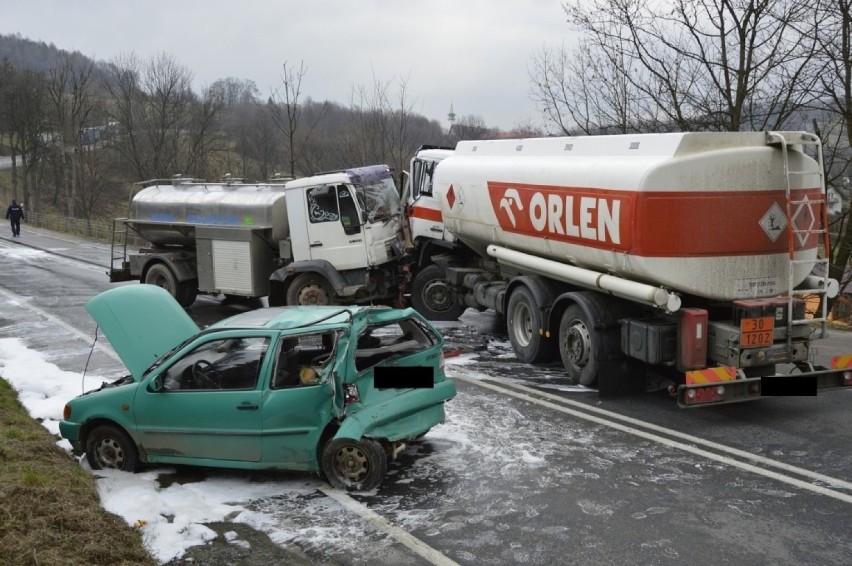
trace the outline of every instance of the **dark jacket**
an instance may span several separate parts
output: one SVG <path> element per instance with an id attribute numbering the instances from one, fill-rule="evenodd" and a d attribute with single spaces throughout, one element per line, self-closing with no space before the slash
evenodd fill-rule
<path id="1" fill-rule="evenodd" d="M 18 221 L 25 218 L 23 209 L 14 199 L 11 204 L 8 208 L 6 214 L 6 219 L 10 219 L 13 221 Z"/>

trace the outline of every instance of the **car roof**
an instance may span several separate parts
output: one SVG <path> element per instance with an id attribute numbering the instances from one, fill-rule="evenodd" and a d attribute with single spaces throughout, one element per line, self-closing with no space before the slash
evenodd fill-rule
<path id="1" fill-rule="evenodd" d="M 263 308 L 235 315 L 211 325 L 211 328 L 249 328 L 286 330 L 303 328 L 340 327 L 364 318 L 371 322 L 378 322 L 406 318 L 416 312 L 412 309 L 395 309 L 384 306 L 327 306 L 313 305 L 311 306 L 292 306 Z"/>

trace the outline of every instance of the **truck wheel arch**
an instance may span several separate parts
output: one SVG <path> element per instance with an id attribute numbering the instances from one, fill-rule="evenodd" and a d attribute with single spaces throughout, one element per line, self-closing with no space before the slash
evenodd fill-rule
<path id="1" fill-rule="evenodd" d="M 315 273 L 324 278 L 336 294 L 341 295 L 346 285 L 344 278 L 336 268 L 329 262 L 325 260 L 307 260 L 293 262 L 273 272 L 270 276 L 269 282 L 270 286 L 269 299 L 269 306 L 286 306 L 286 298 L 288 289 L 295 278 L 304 273 Z"/>
<path id="2" fill-rule="evenodd" d="M 526 287 L 532 294 L 536 301 L 540 305 L 553 305 L 562 290 L 555 284 L 545 279 L 538 276 L 529 276 L 525 275 L 514 278 L 510 281 L 502 300 L 502 315 L 506 315 L 510 296 L 514 290 L 520 286 Z M 552 326 L 552 320 L 548 319 L 544 321 L 550 323 L 548 327 Z M 552 312 L 553 307 L 550 307 L 550 312 Z"/>
<path id="3" fill-rule="evenodd" d="M 187 308 L 194 302 L 197 295 L 198 281 L 194 273 L 184 268 L 183 262 L 168 262 L 161 259 L 153 259 L 145 265 L 140 277 L 142 283 L 159 285 L 167 290 L 183 308 Z M 152 270 L 156 273 L 160 273 L 165 285 L 158 282 L 149 282 L 148 277 Z"/>
<path id="4" fill-rule="evenodd" d="M 590 291 L 571 291 L 558 296 L 550 312 L 549 326 L 556 329 L 556 340 L 561 341 L 562 337 L 558 335 L 562 317 L 566 310 L 574 304 L 579 308 L 588 323 L 593 345 L 592 353 L 596 362 L 598 389 L 602 396 L 638 393 L 644 390 L 644 365 L 640 361 L 629 358 L 621 351 L 621 319 L 642 316 L 642 310 L 640 306 L 618 298 Z M 641 379 L 635 375 L 640 374 Z"/>
<path id="5" fill-rule="evenodd" d="M 519 360 L 525 363 L 539 363 L 551 361 L 557 355 L 557 341 L 548 324 L 548 314 L 554 299 L 558 295 L 559 285 L 538 276 L 520 276 L 511 281 L 502 299 L 502 308 L 506 323 L 506 328 L 515 353 Z M 513 309 L 517 312 L 508 312 Z"/>

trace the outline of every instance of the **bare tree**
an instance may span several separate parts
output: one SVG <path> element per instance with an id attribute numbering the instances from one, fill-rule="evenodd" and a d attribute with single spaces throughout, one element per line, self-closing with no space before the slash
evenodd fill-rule
<path id="1" fill-rule="evenodd" d="M 384 81 L 374 77 L 372 88 L 359 85 L 353 88 L 350 103 L 350 108 L 354 121 L 340 140 L 345 147 L 340 147 L 340 152 L 348 157 L 351 163 L 366 164 L 387 164 L 400 174 L 397 182 L 401 183 L 401 173 L 407 166 L 407 161 L 421 144 L 430 129 L 428 122 L 417 119 L 418 115 L 413 111 L 417 101 L 410 95 L 407 78 Z"/>
<path id="2" fill-rule="evenodd" d="M 215 132 L 213 126 L 223 106 L 222 96 L 215 91 L 207 88 L 199 99 L 191 89 L 192 73 L 169 55 L 162 54 L 144 62 L 132 54 L 120 57 L 109 63 L 107 88 L 111 98 L 114 119 L 121 126 L 121 134 L 115 142 L 115 147 L 128 162 L 137 178 L 169 177 L 180 172 L 204 177 L 209 171 L 211 153 L 217 149 Z"/>
<path id="3" fill-rule="evenodd" d="M 95 108 L 95 98 L 93 94 L 93 62 L 67 54 L 54 67 L 49 70 L 46 90 L 51 112 L 53 125 L 58 135 L 58 143 L 53 145 L 56 156 L 54 160 L 55 175 L 58 181 L 56 190 L 62 194 L 61 203 L 55 202 L 68 216 L 78 216 L 81 211 L 78 205 L 82 202 L 77 191 L 87 186 L 80 184 L 81 170 L 81 159 L 84 146 L 81 134 Z"/>
<path id="4" fill-rule="evenodd" d="M 290 176 L 297 176 L 297 162 L 303 149 L 309 142 L 322 115 L 317 116 L 314 120 L 306 124 L 303 123 L 302 82 L 307 71 L 304 62 L 300 62 L 300 68 L 296 69 L 283 62 L 282 85 L 272 93 L 270 108 L 273 120 L 283 136 Z"/>
<path id="5" fill-rule="evenodd" d="M 233 151 L 225 151 L 226 168 L 228 173 L 238 173 L 241 178 L 251 178 L 259 172 L 261 178 L 267 178 L 274 159 L 273 152 L 277 150 L 268 148 L 270 140 L 277 137 L 277 129 L 271 121 L 269 115 L 259 99 L 260 93 L 254 81 L 230 77 L 213 82 L 210 90 L 219 96 L 223 102 L 222 123 L 223 132 L 233 143 Z"/>
<path id="6" fill-rule="evenodd" d="M 48 119 L 45 92 L 45 80 L 42 74 L 27 70 L 15 70 L 13 67 L 6 77 L 9 82 L 4 88 L 4 99 L 1 106 L 12 153 L 12 188 L 13 196 L 18 196 L 18 188 L 19 176 L 22 181 L 22 198 L 18 198 L 31 210 L 37 210 L 40 199 L 40 185 L 37 178 L 38 166 L 44 152 L 45 133 L 48 129 Z M 18 166 L 18 157 L 20 157 L 20 168 Z M 18 169 L 22 170 L 21 176 Z"/>
<path id="7" fill-rule="evenodd" d="M 630 133 L 646 125 L 659 113 L 642 105 L 639 89 L 633 86 L 629 78 L 633 72 L 630 61 L 619 52 L 598 50 L 590 44 L 580 43 L 571 52 L 563 46 L 558 52 L 545 46 L 534 58 L 530 72 L 531 96 L 557 134 L 571 135 L 575 134 Z"/>
<path id="8" fill-rule="evenodd" d="M 580 131 L 691 130 L 718 130 L 723 131 L 780 129 L 813 99 L 813 86 L 818 77 L 813 61 L 815 19 L 811 3 L 800 0 L 662 0 L 652 3 L 641 0 L 574 0 L 564 5 L 570 23 L 583 33 L 581 48 L 555 55 L 548 51 L 534 59 L 532 89 L 547 115 L 563 133 L 577 127 Z"/>
<path id="9" fill-rule="evenodd" d="M 462 140 L 481 140 L 490 138 L 495 136 L 497 132 L 493 129 L 488 127 L 485 121 L 481 116 L 471 114 L 462 116 L 452 125 L 447 137 L 452 144 Z"/>
<path id="10" fill-rule="evenodd" d="M 841 288 L 847 288 L 852 277 L 847 268 L 852 260 L 852 209 L 849 205 L 852 195 L 849 179 L 852 175 L 852 0 L 822 0 L 815 8 L 815 18 L 821 23 L 814 37 L 818 44 L 817 57 L 822 64 L 819 76 L 818 101 L 812 110 L 818 118 L 814 120 L 814 128 L 818 130 L 823 140 L 826 158 L 826 183 L 842 193 L 847 203 L 844 212 L 833 222 L 832 231 L 835 237 L 831 252 L 829 275 L 841 282 Z M 834 301 L 829 301 L 829 307 L 833 307 Z"/>

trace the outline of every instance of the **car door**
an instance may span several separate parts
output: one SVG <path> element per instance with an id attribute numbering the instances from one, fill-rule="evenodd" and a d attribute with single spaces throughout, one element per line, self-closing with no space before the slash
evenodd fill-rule
<path id="1" fill-rule="evenodd" d="M 264 460 L 268 463 L 276 463 L 289 469 L 318 470 L 317 450 L 323 431 L 331 419 L 334 387 L 333 371 L 337 357 L 337 333 L 326 331 L 283 337 L 274 347 L 274 368 L 270 373 L 270 385 L 263 404 L 263 416 Z"/>
<path id="2" fill-rule="evenodd" d="M 267 351 L 272 338 L 268 335 L 237 335 L 232 331 L 224 335 L 210 335 L 199 337 L 171 359 L 138 391 L 135 401 L 136 426 L 142 446 L 151 462 L 200 463 L 204 461 L 227 461 L 260 462 L 262 455 L 262 374 L 265 370 Z"/>

